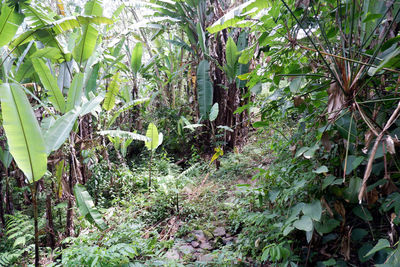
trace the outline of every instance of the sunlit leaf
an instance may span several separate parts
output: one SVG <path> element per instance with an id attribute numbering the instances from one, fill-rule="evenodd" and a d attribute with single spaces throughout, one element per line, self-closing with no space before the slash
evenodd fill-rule
<path id="1" fill-rule="evenodd" d="M 3 125 L 7 138 L 10 152 L 18 166 L 24 173 L 30 182 L 38 181 L 44 174 L 47 170 L 47 158 L 44 140 L 36 117 L 22 87 L 17 84 L 1 84 L 0 89 L 1 107 L 2 111 Z"/>

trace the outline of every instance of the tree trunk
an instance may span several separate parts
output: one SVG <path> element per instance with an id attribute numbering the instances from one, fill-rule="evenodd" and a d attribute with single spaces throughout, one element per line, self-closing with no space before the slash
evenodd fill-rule
<path id="1" fill-rule="evenodd" d="M 72 195 L 70 195 L 68 198 L 67 214 L 66 219 L 66 226 L 65 235 L 68 237 L 73 235 L 74 234 L 73 227 L 74 229 L 73 222 L 73 199 Z M 73 162 L 74 160 L 72 155 L 71 154 L 69 166 L 70 168 L 69 177 L 69 181 L 68 179 L 71 194 L 72 194 L 73 190 L 73 170 L 74 166 Z"/>
<path id="2" fill-rule="evenodd" d="M 51 199 L 52 199 L 51 193 L 48 193 L 46 197 L 46 207 L 47 231 L 47 245 L 53 249 L 55 248 L 55 232 L 52 214 L 52 203 Z"/>
<path id="3" fill-rule="evenodd" d="M 3 179 L 3 174 L 5 173 L 1 173 L 0 176 L 0 218 L 3 229 L 5 227 L 5 223 L 4 210 L 3 204 L 5 201 L 3 193 L 2 183 Z"/>
<path id="4" fill-rule="evenodd" d="M 234 80 L 231 84 L 225 74 L 212 60 L 210 66 L 211 70 L 210 73 L 214 88 L 213 103 L 219 103 L 219 113 L 217 118 L 214 122 L 215 126 L 229 126 L 233 131 L 226 131 L 224 135 L 226 140 L 219 140 L 226 142 L 225 146 L 229 149 L 232 149 L 237 146 L 242 144 L 247 136 L 248 131 L 246 129 L 248 118 L 248 112 L 245 111 L 240 114 L 234 114 L 237 108 L 243 105 L 247 104 L 248 100 L 246 99 L 242 101 L 242 97 L 247 93 L 247 88 L 239 88 Z M 215 39 L 210 40 L 210 55 L 216 60 L 221 67 L 226 63 L 225 55 L 225 49 L 228 36 L 226 30 L 216 34 Z"/>
<path id="5" fill-rule="evenodd" d="M 5 191 L 6 197 L 5 195 L 6 201 L 6 213 L 11 215 L 14 214 L 14 210 L 13 206 L 12 195 L 10 191 L 9 184 L 9 179 L 7 171 L 6 173 L 6 193 Z"/>
<path id="6" fill-rule="evenodd" d="M 40 258 L 39 251 L 39 240 L 38 221 L 38 213 L 37 194 L 37 182 L 34 182 L 31 186 L 32 199 L 34 219 L 34 232 L 35 252 L 35 267 L 39 267 L 40 266 L 39 263 Z"/>

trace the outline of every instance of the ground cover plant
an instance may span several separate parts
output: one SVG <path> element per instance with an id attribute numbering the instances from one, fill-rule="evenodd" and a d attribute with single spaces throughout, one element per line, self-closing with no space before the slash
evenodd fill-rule
<path id="1" fill-rule="evenodd" d="M 400 2 L 395 0 L 262 0 L 240 1 L 201 0 L 151 0 L 145 1 L 1 0 L 0 8 L 0 266 L 399 266 L 400 167 L 398 148 L 400 143 L 399 48 Z"/>

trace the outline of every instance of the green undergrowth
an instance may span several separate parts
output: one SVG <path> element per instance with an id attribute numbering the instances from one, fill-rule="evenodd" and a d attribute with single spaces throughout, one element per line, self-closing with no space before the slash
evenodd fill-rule
<path id="1" fill-rule="evenodd" d="M 111 170 L 107 163 L 102 161 L 91 169 L 92 180 L 86 185 L 97 206 L 104 216 L 109 228 L 104 231 L 100 231 L 93 227 L 81 216 L 74 222 L 78 237 L 69 237 L 63 241 L 65 248 L 59 252 L 61 258 L 57 263 L 66 266 L 173 266 L 181 264 L 195 264 L 184 258 L 177 261 L 169 260 L 164 257 L 167 251 L 195 230 L 202 230 L 206 232 L 211 232 L 218 226 L 224 226 L 230 231 L 236 231 L 228 220 L 233 205 L 236 197 L 242 191 L 236 184 L 247 184 L 264 158 L 267 165 L 269 155 L 269 151 L 263 142 L 257 142 L 253 140 L 250 145 L 244 147 L 240 153 L 236 151 L 219 158 L 220 164 L 219 170 L 212 164 L 198 162 L 185 169 L 181 169 L 164 157 L 160 157 L 154 161 L 153 172 L 153 185 L 150 191 L 147 187 L 148 167 L 145 161 L 122 167 L 112 163 Z M 236 258 L 236 254 L 228 249 L 224 253 L 224 257 L 215 257 L 212 264 L 217 264 L 229 266 L 234 262 L 239 263 Z"/>
<path id="2" fill-rule="evenodd" d="M 367 208 L 360 207 L 352 200 L 357 198 L 357 189 L 352 190 L 354 178 L 349 177 L 344 186 L 341 180 L 332 180 L 326 169 L 320 168 L 328 163 L 334 155 L 329 155 L 322 150 L 315 149 L 311 158 L 306 158 L 291 147 L 300 140 L 303 146 L 313 142 L 313 133 L 294 136 L 289 140 L 282 136 L 289 129 L 280 129 L 280 131 L 259 131 L 252 134 L 248 144 L 218 158 L 218 164 L 200 161 L 184 168 L 177 166 L 164 155 L 156 155 L 152 169 L 153 185 L 148 189 L 148 164 L 146 160 L 130 162 L 125 166 L 100 159 L 90 170 L 93 178 L 85 185 L 108 226 L 106 230 L 98 230 L 75 210 L 75 237 L 64 238 L 61 248 L 53 251 L 45 249 L 41 252 L 47 256 L 43 265 L 50 266 L 255 266 L 263 264 L 275 266 L 303 266 L 307 263 L 313 266 L 369 266 L 373 263 L 388 263 L 381 266 L 396 266 L 399 257 L 397 249 L 385 241 L 385 229 L 375 228 L 374 224 L 379 218 L 372 218 L 372 214 L 384 214 L 397 209 L 396 194 L 379 198 L 375 207 Z M 33 257 L 33 237 L 28 234 L 33 225 L 27 219 L 23 225 L 15 222 L 24 221 L 26 215 L 18 214 L 8 217 L 9 225 L 4 241 L 0 245 L 8 247 L 8 251 L 0 255 L 0 260 L 17 264 L 18 256 L 28 263 Z M 174 260 L 165 256 L 177 246 L 187 243 L 195 231 L 201 230 L 215 242 L 213 248 L 203 253 L 212 256 L 207 262 L 199 262 L 186 255 Z M 235 241 L 226 244 L 212 234 L 217 227 L 223 227 Z M 352 209 L 352 215 L 340 214 L 346 209 Z M 45 221 L 43 216 L 40 227 Z"/>

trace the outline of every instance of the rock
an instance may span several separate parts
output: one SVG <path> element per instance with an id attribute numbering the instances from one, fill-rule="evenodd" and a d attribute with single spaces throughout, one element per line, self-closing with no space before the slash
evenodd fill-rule
<path id="1" fill-rule="evenodd" d="M 206 230 L 203 231 L 203 232 L 205 236 L 207 239 L 208 240 L 210 240 L 214 238 L 214 235 L 210 232 Z"/>
<path id="2" fill-rule="evenodd" d="M 191 244 L 192 247 L 197 248 L 200 246 L 200 243 L 196 241 L 192 241 Z"/>
<path id="3" fill-rule="evenodd" d="M 212 250 L 212 247 L 210 243 L 206 241 L 205 242 L 201 242 L 200 247 L 201 248 L 207 250 Z"/>
<path id="4" fill-rule="evenodd" d="M 187 186 L 183 188 L 183 190 L 187 195 L 191 195 L 193 192 L 191 188 Z"/>
<path id="5" fill-rule="evenodd" d="M 226 235 L 226 231 L 224 227 L 217 227 L 213 232 L 214 236 L 219 237 L 225 236 Z"/>
<path id="6" fill-rule="evenodd" d="M 213 261 L 214 257 L 212 254 L 203 254 L 199 256 L 198 260 L 201 262 L 209 262 Z"/>
<path id="7" fill-rule="evenodd" d="M 207 239 L 203 231 L 201 230 L 196 230 L 192 232 L 192 233 L 199 242 L 206 242 L 207 240 Z"/>
<path id="8" fill-rule="evenodd" d="M 227 238 L 222 238 L 222 242 L 223 240 L 224 245 L 228 245 L 233 243 L 234 242 L 234 238 L 232 237 L 225 237 Z"/>
<path id="9" fill-rule="evenodd" d="M 170 260 L 179 260 L 180 256 L 178 250 L 177 252 L 176 248 L 174 248 L 167 251 L 167 253 L 163 256 L 166 258 Z"/>
<path id="10" fill-rule="evenodd" d="M 198 261 L 199 259 L 203 254 L 200 252 L 195 252 L 193 255 L 193 256 L 195 259 L 195 261 Z"/>
<path id="11" fill-rule="evenodd" d="M 178 248 L 180 252 L 181 250 L 181 252 L 186 255 L 187 254 L 191 254 L 196 250 L 190 245 L 183 245 Z"/>

